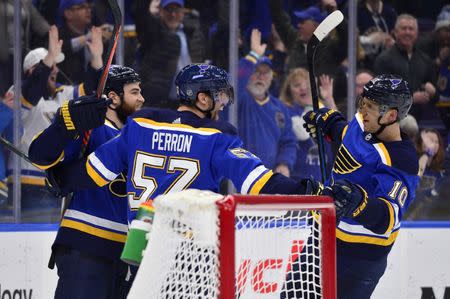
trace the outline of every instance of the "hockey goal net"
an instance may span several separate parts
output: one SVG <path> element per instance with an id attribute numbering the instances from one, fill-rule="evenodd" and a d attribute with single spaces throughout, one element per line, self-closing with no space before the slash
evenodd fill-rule
<path id="1" fill-rule="evenodd" d="M 224 299 L 267 298 L 321 298 L 330 299 L 336 297 L 335 238 L 335 213 L 331 198 L 319 196 L 244 196 L 234 195 L 225 197 L 208 191 L 187 190 L 158 197 L 154 203 L 156 211 L 152 231 L 148 235 L 148 244 L 140 267 L 129 294 L 128 298 L 154 298 L 172 299 L 187 298 L 191 299 L 216 298 Z"/>

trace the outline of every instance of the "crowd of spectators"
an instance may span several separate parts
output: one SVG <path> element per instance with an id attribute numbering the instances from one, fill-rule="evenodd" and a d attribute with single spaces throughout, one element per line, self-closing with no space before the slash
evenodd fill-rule
<path id="1" fill-rule="evenodd" d="M 306 44 L 319 24 L 328 14 L 339 8 L 347 16 L 348 4 L 346 0 L 240 0 L 239 5 L 239 59 L 237 96 L 239 133 L 247 149 L 259 156 L 266 165 L 276 171 L 295 178 L 312 176 L 320 179 L 317 145 L 302 126 L 302 116 L 313 107 L 307 69 Z M 357 54 L 356 97 L 361 94 L 363 85 L 376 75 L 383 73 L 397 74 L 407 79 L 413 95 L 413 106 L 402 127 L 415 142 L 420 159 L 422 183 L 410 219 L 418 218 L 417 206 L 446 200 L 438 194 L 448 194 L 450 148 L 449 144 L 450 112 L 450 6 L 443 0 L 425 4 L 420 1 L 359 0 L 357 10 Z M 44 128 L 62 101 L 94 90 L 104 51 L 111 41 L 112 31 L 112 18 L 106 0 L 23 0 L 22 5 L 21 31 L 22 35 L 21 53 L 24 58 L 21 104 L 21 150 L 26 152 L 32 136 Z M 146 106 L 172 109 L 177 106 L 174 78 L 178 71 L 187 64 L 205 62 L 227 68 L 229 44 L 229 0 L 206 1 L 194 0 L 127 0 L 124 11 L 124 64 L 135 68 L 142 78 L 142 90 Z M 315 67 L 321 105 L 346 113 L 348 104 L 355 105 L 357 99 L 347 99 L 346 90 L 348 61 L 347 52 L 348 32 L 346 18 L 318 47 Z M 0 37 L 4 42 L 0 48 L 0 135 L 11 140 L 12 117 L 14 107 L 12 90 L 14 43 L 13 14 L 14 0 L 0 0 Z M 32 184 L 43 188 L 43 174 L 24 161 L 22 175 L 22 193 L 23 209 L 34 197 L 49 198 L 50 194 L 38 195 L 23 187 Z M 7 198 L 11 169 L 7 166 L 10 153 L 2 151 L 0 155 L 0 210 L 10 211 L 11 195 Z M 327 162 L 332 165 L 331 149 L 327 148 Z M 434 217 L 431 208 L 426 217 Z M 58 199 L 51 199 L 53 208 Z"/>

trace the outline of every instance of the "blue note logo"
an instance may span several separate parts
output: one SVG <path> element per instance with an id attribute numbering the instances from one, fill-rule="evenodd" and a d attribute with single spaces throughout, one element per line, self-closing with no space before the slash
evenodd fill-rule
<path id="1" fill-rule="evenodd" d="M 390 79 L 391 84 L 391 88 L 394 89 L 396 89 L 402 81 L 401 79 Z"/>

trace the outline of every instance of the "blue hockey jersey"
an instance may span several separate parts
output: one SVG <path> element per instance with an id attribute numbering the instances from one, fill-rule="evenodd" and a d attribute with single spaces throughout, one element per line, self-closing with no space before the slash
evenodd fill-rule
<path id="1" fill-rule="evenodd" d="M 413 144 L 406 136 L 402 134 L 402 140 L 393 142 L 381 142 L 370 134 L 364 132 L 362 118 L 357 113 L 354 118 L 342 131 L 342 142 L 335 159 L 331 177 L 331 182 L 338 180 L 346 179 L 361 186 L 366 190 L 369 200 L 364 210 L 354 217 L 342 218 L 337 228 L 336 234 L 338 239 L 337 246 L 338 255 L 340 254 L 367 259 L 376 259 L 387 255 L 391 248 L 396 238 L 401 225 L 402 217 L 414 197 L 418 179 L 418 160 Z"/>
<path id="2" fill-rule="evenodd" d="M 122 175 L 109 184 L 99 188 L 81 190 L 74 192 L 69 205 L 63 216 L 53 247 L 60 245 L 86 252 L 92 255 L 114 259 L 119 259 L 128 232 L 127 211 L 127 201 L 124 187 L 119 187 L 125 179 Z M 81 148 L 81 138 L 74 140 L 67 145 L 57 159 L 53 160 L 49 157 L 57 157 L 58 145 L 51 145 L 52 148 L 48 148 L 50 140 L 57 138 L 55 142 L 62 142 L 63 137 L 57 135 L 58 130 L 53 123 L 49 128 L 36 137 L 30 147 L 30 156 L 40 169 L 46 169 L 59 163 L 63 164 L 78 160 Z M 98 147 L 117 135 L 119 131 L 112 123 L 106 120 L 104 125 L 92 130 L 86 150 L 87 154 L 92 152 Z M 73 176 L 79 176 L 75 172 Z"/>
<path id="3" fill-rule="evenodd" d="M 296 157 L 297 149 L 295 136 L 292 130 L 292 124 L 287 107 L 277 98 L 269 94 L 263 102 L 257 102 L 252 96 L 247 89 L 247 85 L 250 77 L 255 71 L 257 61 L 250 54 L 241 59 L 239 63 L 239 97 L 238 99 L 239 111 L 238 119 L 239 123 L 239 135 L 243 140 L 245 148 L 259 157 L 268 168 L 275 169 L 278 165 L 282 164 L 287 165 L 292 172 Z"/>
<path id="4" fill-rule="evenodd" d="M 130 119 L 119 135 L 90 154 L 86 163 L 87 173 L 99 186 L 103 186 L 117 177 L 123 170 L 128 169 L 127 178 L 128 203 L 130 212 L 128 220 L 134 219 L 136 212 L 141 202 L 154 198 L 158 195 L 183 190 L 189 188 L 217 191 L 222 178 L 228 178 L 232 181 L 239 192 L 243 194 L 258 194 L 263 186 L 271 177 L 274 173 L 263 165 L 260 159 L 242 148 L 242 142 L 237 136 L 235 128 L 228 123 L 200 118 L 190 111 L 177 111 L 146 109 L 138 112 Z"/>

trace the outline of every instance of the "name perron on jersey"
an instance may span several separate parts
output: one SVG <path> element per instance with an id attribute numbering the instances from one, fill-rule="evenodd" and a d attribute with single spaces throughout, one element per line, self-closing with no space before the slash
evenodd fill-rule
<path id="1" fill-rule="evenodd" d="M 179 191 L 189 188 L 217 191 L 221 180 L 226 177 L 231 180 L 239 192 L 243 194 L 257 194 L 272 175 L 272 171 L 263 166 L 261 160 L 242 148 L 242 141 L 237 137 L 235 129 L 227 123 L 202 119 L 190 112 L 183 112 L 147 109 L 139 112 L 134 118 L 130 119 L 119 136 L 100 147 L 88 157 L 86 165 L 88 174 L 98 185 L 102 186 L 115 179 L 120 172 L 127 169 L 127 184 L 128 200 L 130 211 L 128 220 L 134 219 L 136 212 L 141 202 L 154 198 L 160 194 Z"/>

